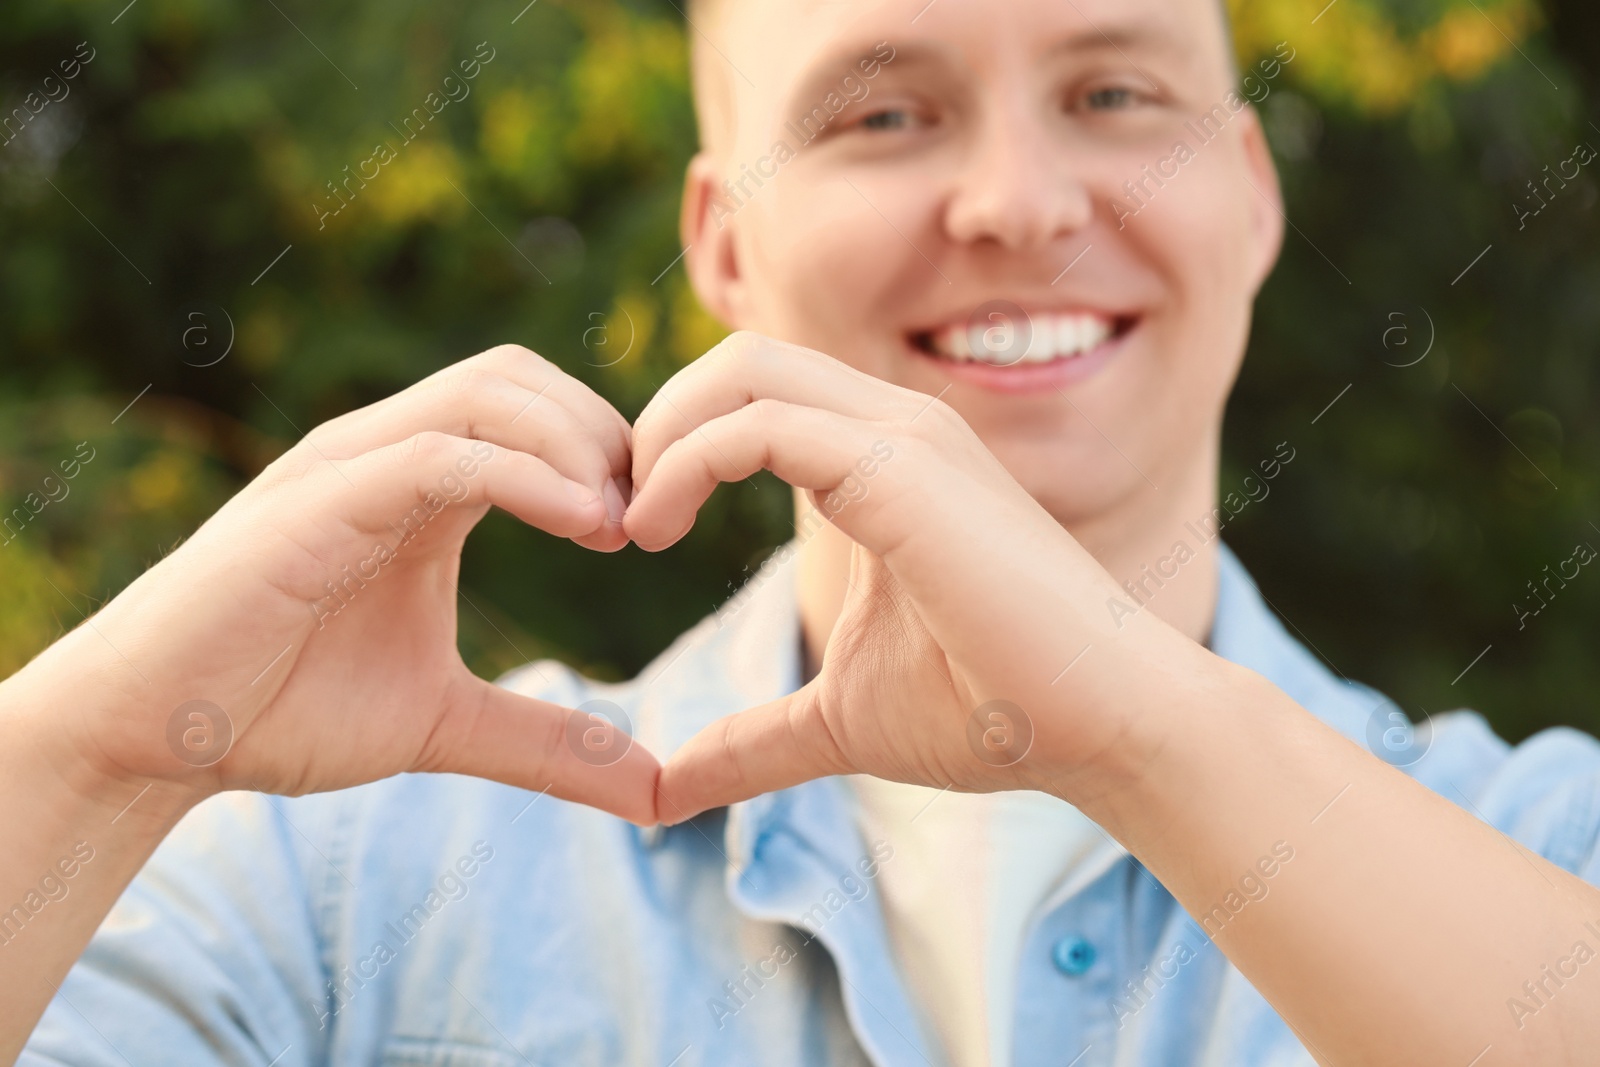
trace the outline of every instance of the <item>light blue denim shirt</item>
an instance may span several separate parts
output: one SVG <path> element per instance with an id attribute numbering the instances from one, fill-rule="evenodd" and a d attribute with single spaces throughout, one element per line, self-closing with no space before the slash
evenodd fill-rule
<path id="1" fill-rule="evenodd" d="M 231 793 L 202 804 L 183 821 L 116 906 L 40 1023 L 20 1062 L 27 1065 L 244 1065 L 381 1064 L 423 1067 L 647 1067 L 943 1064 L 942 1054 L 923 1032 L 891 955 L 875 879 L 893 851 L 860 836 L 841 779 L 824 779 L 713 812 L 666 831 L 643 831 L 608 815 L 527 791 L 457 776 L 408 775 L 343 792 L 288 799 Z M 1183 1064 L 1252 1067 L 1314 1064 L 1290 1030 L 1150 873 L 1108 838 L 1064 883 L 1030 925 L 1019 965 L 1012 1043 L 1015 1067 Z M 707 722 L 797 688 L 801 661 L 792 558 L 786 547 L 728 604 L 679 639 L 632 683 L 597 685 L 550 661 L 508 675 L 506 685 L 572 706 L 601 697 L 625 709 L 640 740 L 663 757 Z M 1511 749 L 1474 713 L 1436 716 L 1425 753 L 1405 770 L 1556 864 L 1594 883 L 1600 872 L 1600 743 L 1571 729 L 1550 729 Z M 1371 690 L 1336 678 L 1283 630 L 1236 558 L 1223 548 L 1212 649 L 1262 674 L 1339 732 L 1364 745 L 1394 728 L 1393 705 Z M 26 932 L 0 951 L 26 951 Z"/>

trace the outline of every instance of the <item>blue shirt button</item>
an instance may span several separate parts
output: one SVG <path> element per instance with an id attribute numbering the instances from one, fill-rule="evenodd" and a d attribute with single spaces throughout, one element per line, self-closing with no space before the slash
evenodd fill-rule
<path id="1" fill-rule="evenodd" d="M 1067 976 L 1080 976 L 1087 972 L 1093 964 L 1097 955 L 1094 946 L 1084 938 L 1076 936 L 1068 936 L 1057 941 L 1052 951 L 1052 958 L 1057 969 Z"/>

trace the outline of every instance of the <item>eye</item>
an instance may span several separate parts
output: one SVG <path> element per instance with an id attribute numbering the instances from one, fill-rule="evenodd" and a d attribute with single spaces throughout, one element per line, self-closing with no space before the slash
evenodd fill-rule
<path id="1" fill-rule="evenodd" d="M 874 112 L 861 119 L 858 124 L 861 128 L 869 130 L 898 130 L 908 128 L 912 123 L 912 118 L 906 110 L 893 109 Z"/>
<path id="2" fill-rule="evenodd" d="M 1138 101 L 1134 90 L 1124 87 L 1102 87 L 1090 91 L 1083 96 L 1082 103 L 1089 110 L 1098 111 L 1126 109 Z"/>

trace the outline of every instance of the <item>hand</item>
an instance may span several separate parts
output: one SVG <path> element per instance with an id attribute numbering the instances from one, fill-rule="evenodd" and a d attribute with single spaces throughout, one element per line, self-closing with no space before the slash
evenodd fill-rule
<path id="1" fill-rule="evenodd" d="M 1094 560 L 1013 478 L 952 409 L 935 398 L 885 383 L 819 353 L 740 333 L 668 381 L 635 423 L 633 475 L 637 493 L 624 518 L 629 537 L 650 551 L 681 539 L 715 485 L 766 468 L 800 489 L 855 543 L 847 601 L 826 647 L 819 676 L 790 696 L 711 724 L 676 753 L 663 769 L 658 804 L 663 821 L 677 822 L 702 810 L 825 775 L 855 773 L 968 791 L 1042 787 L 1080 801 L 1136 776 L 1162 744 L 1158 716 L 1144 713 L 1138 690 L 1161 692 L 1158 680 L 1201 670 L 1208 653 L 1146 612 L 1118 632 L 1106 620 L 1103 604 L 1122 591 Z"/>
<path id="2" fill-rule="evenodd" d="M 627 543 L 619 521 L 629 493 L 630 426 L 606 401 L 529 350 L 507 345 L 460 362 L 395 396 L 317 427 L 220 510 L 196 534 L 26 670 L 54 697 L 52 713 L 72 755 L 98 781 L 179 783 L 198 796 L 233 787 L 291 794 L 341 788 L 407 771 L 456 772 L 490 778 L 603 808 L 640 823 L 653 823 L 657 760 L 635 744 L 608 767 L 584 762 L 566 742 L 567 709 L 511 693 L 471 674 L 458 655 L 456 636 L 458 567 L 463 540 L 492 504 L 543 530 L 605 552 Z M 85 696 L 67 715 L 55 710 L 67 692 Z"/>

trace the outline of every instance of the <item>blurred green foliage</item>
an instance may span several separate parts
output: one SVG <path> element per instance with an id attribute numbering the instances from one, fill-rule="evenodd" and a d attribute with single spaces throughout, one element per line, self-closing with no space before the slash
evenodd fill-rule
<path id="1" fill-rule="evenodd" d="M 10 513 L 86 441 L 96 457 L 0 551 L 0 671 L 10 672 L 158 558 L 306 428 L 497 342 L 517 341 L 556 359 L 633 416 L 663 380 L 720 337 L 674 264 L 679 178 L 695 143 L 682 20 L 670 2 L 545 0 L 447 7 L 410 2 L 239 5 L 183 0 L 11 0 L 0 13 L 0 104 L 28 109 L 0 149 L 0 506 Z M 1600 548 L 1595 357 L 1600 325 L 1596 168 L 1588 168 L 1519 229 L 1526 182 L 1600 137 L 1593 105 L 1600 33 L 1593 7 L 1555 0 L 1246 0 L 1232 4 L 1242 64 L 1287 41 L 1297 52 L 1263 106 L 1294 221 L 1282 263 L 1261 296 L 1254 340 L 1227 422 L 1224 491 L 1287 439 L 1298 459 L 1225 534 L 1302 637 L 1342 673 L 1380 685 L 1414 713 L 1476 705 L 1513 739 L 1556 721 L 1596 731 L 1600 578 L 1586 571 L 1520 631 L 1511 605 L 1583 540 Z M 716 603 L 789 528 L 787 491 L 765 477 L 718 493 L 688 540 L 667 555 L 598 557 L 492 515 L 469 543 L 463 573 L 462 645 L 471 665 L 488 676 L 533 657 L 555 654 L 601 676 L 626 676 Z M 58 100 L 37 107 L 62 61 L 91 54 Z M 393 148 L 378 177 L 333 188 L 370 163 L 380 143 Z M 492 51 L 471 80 L 443 80 Z M 428 119 L 408 140 L 406 117 Z"/>

